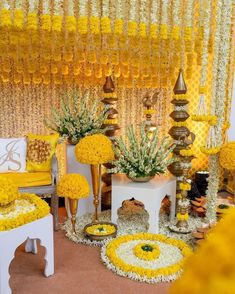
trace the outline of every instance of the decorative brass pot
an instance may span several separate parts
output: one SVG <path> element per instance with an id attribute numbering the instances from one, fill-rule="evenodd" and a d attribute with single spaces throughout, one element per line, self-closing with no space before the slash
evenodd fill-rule
<path id="1" fill-rule="evenodd" d="M 178 140 L 183 137 L 188 137 L 190 133 L 189 129 L 187 127 L 183 126 L 180 127 L 174 126 L 169 130 L 169 133 L 172 137 L 173 139 Z"/>
<path id="2" fill-rule="evenodd" d="M 170 115 L 171 118 L 178 122 L 187 120 L 189 118 L 189 114 L 184 110 L 179 110 L 181 111 L 173 111 Z"/>
<path id="3" fill-rule="evenodd" d="M 131 181 L 136 182 L 142 183 L 147 182 L 148 182 L 156 176 L 152 176 L 138 177 L 132 177 L 128 175 L 127 176 Z"/>
<path id="4" fill-rule="evenodd" d="M 183 169 L 181 164 L 182 163 L 178 161 L 176 162 L 175 162 L 168 166 L 168 170 L 174 175 L 178 177 L 183 175 Z"/>

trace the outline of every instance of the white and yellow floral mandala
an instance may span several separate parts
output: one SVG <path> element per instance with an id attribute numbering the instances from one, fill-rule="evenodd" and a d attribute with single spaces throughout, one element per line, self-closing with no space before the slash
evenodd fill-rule
<path id="1" fill-rule="evenodd" d="M 192 252 L 190 248 L 187 244 L 180 240 L 173 239 L 163 235 L 147 233 L 140 233 L 138 234 L 121 236 L 115 239 L 107 241 L 101 250 L 101 259 L 107 267 L 109 269 L 121 276 L 127 277 L 131 279 L 149 283 L 155 283 L 163 281 L 172 281 L 179 277 L 182 271 L 182 267 L 185 260 Z"/>

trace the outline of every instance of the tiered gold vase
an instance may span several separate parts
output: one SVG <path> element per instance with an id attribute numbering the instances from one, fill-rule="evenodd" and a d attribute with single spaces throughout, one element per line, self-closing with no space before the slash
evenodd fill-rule
<path id="1" fill-rule="evenodd" d="M 115 98 L 115 89 L 111 76 L 107 76 L 106 79 L 103 89 L 104 92 L 106 97 L 102 101 L 105 105 L 109 105 L 110 107 L 108 114 L 107 121 L 108 119 L 109 123 L 104 123 L 102 127 L 106 128 L 105 135 L 112 139 L 116 136 L 117 136 L 120 130 L 120 128 L 117 122 L 118 112 L 116 108 L 117 108 L 117 102 L 118 100 L 116 96 Z M 105 209 L 110 209 L 111 207 L 111 174 L 105 172 L 102 176 L 102 182 L 104 183 L 102 187 L 101 195 L 102 203 L 102 208 Z M 106 163 L 108 164 L 104 164 L 105 169 L 109 167 L 109 169 L 113 167 L 110 163 Z M 111 96 L 108 98 L 109 94 Z"/>
<path id="2" fill-rule="evenodd" d="M 188 178 L 188 172 L 190 168 L 186 168 L 184 163 L 190 163 L 194 156 L 188 157 L 184 157 L 180 155 L 180 151 L 184 149 L 188 149 L 195 139 L 195 135 L 189 130 L 187 126 L 172 126 L 169 132 L 172 138 L 178 141 L 178 142 L 173 152 L 179 160 L 171 164 L 168 168 L 170 172 L 180 179 L 177 180 L 177 194 L 181 194 L 181 200 L 182 206 L 178 205 L 177 212 L 183 216 L 188 212 L 189 208 L 185 204 L 189 202 L 186 201 L 187 195 L 187 191 L 181 191 L 179 186 L 180 182 L 185 182 Z M 187 90 L 183 75 L 182 69 L 180 69 L 178 77 L 176 83 L 174 87 L 174 95 L 177 95 L 177 100 L 175 97 L 171 102 L 175 107 L 174 111 L 170 115 L 172 119 L 176 122 L 185 122 L 189 118 L 189 114 L 187 112 L 184 108 L 189 102 L 185 97 Z M 187 228 L 189 223 L 185 220 L 178 220 L 176 226 L 180 228 Z M 182 99 L 180 98 L 182 94 Z M 185 203 L 183 202 L 185 198 Z"/>
<path id="3" fill-rule="evenodd" d="M 78 207 L 78 199 L 74 199 L 68 198 L 69 200 L 69 205 L 71 217 L 72 229 L 72 233 L 76 234 L 76 229 L 75 227 L 76 223 L 76 219 Z"/>

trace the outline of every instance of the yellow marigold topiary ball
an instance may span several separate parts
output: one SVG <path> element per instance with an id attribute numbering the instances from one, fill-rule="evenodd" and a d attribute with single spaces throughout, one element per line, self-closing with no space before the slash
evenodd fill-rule
<path id="1" fill-rule="evenodd" d="M 235 141 L 232 141 L 222 146 L 221 151 L 220 149 L 220 154 L 219 158 L 221 166 L 226 169 L 231 170 L 235 170 Z"/>
<path id="2" fill-rule="evenodd" d="M 14 184 L 14 182 L 6 177 L 2 176 L 0 176 L 0 205 L 6 205 L 10 203 L 16 199 L 19 195 L 18 191 L 18 187 Z"/>
<path id="3" fill-rule="evenodd" d="M 65 174 L 61 179 L 57 185 L 57 193 L 59 196 L 66 197 L 73 199 L 77 199 L 84 198 L 88 197 L 90 189 L 89 190 L 89 185 L 85 177 L 79 174 Z"/>
<path id="4" fill-rule="evenodd" d="M 76 157 L 79 162 L 85 164 L 102 164 L 114 160 L 114 154 L 111 141 L 109 138 L 102 134 L 95 134 L 93 135 L 87 136 L 80 140 L 78 144 L 76 145 L 75 152 Z"/>
<path id="5" fill-rule="evenodd" d="M 231 208 L 229 212 L 224 216 L 208 236 L 208 237 L 201 245 L 197 252 L 186 260 L 182 277 L 173 284 L 170 293 L 173 294 L 184 293 L 197 294 L 208 293 L 206 294 L 223 293 L 235 293 L 235 267 L 234 256 L 235 232 L 234 228 L 235 218 L 235 209 Z"/>

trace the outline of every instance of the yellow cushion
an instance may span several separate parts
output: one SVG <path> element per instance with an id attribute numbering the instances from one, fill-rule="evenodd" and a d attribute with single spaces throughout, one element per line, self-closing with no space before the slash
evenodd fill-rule
<path id="1" fill-rule="evenodd" d="M 27 137 L 27 155 L 26 170 L 29 171 L 49 171 L 51 170 L 52 158 L 54 154 L 56 149 L 56 145 L 59 137 L 59 134 L 47 135 L 35 135 L 29 134 Z"/>
<path id="2" fill-rule="evenodd" d="M 51 174 L 50 172 L 32 172 L 16 173 L 12 172 L 10 173 L 1 173 L 0 175 L 12 180 L 18 187 L 32 187 L 39 186 L 50 185 L 52 181 Z"/>

